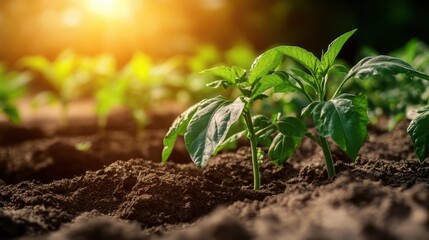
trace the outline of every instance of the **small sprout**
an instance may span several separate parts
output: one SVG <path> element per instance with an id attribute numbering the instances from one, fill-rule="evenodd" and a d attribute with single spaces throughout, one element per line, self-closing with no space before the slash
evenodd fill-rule
<path id="1" fill-rule="evenodd" d="M 82 142 L 76 143 L 75 145 L 75 149 L 79 151 L 85 152 L 89 151 L 89 150 L 92 146 L 92 142 L 90 141 L 84 141 Z"/>

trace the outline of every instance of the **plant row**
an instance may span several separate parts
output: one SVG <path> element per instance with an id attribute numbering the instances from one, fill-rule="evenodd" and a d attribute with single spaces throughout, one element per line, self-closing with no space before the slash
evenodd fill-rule
<path id="1" fill-rule="evenodd" d="M 367 126 L 369 122 L 368 109 L 368 95 L 372 97 L 377 93 L 363 91 L 356 94 L 347 91 L 346 85 L 353 80 L 364 81 L 375 81 L 399 74 L 422 81 L 429 81 L 429 75 L 414 68 L 405 61 L 395 57 L 384 55 L 377 55 L 366 57 L 350 68 L 335 61 L 343 46 L 356 30 L 353 30 L 342 35 L 333 41 L 321 58 L 317 58 L 314 54 L 302 48 L 294 46 L 279 46 L 265 52 L 256 59 L 248 71 L 236 66 L 229 67 L 223 66 L 213 68 L 203 71 L 216 76 L 218 80 L 208 83 L 209 88 L 239 89 L 240 95 L 234 99 L 219 96 L 204 99 L 188 109 L 175 120 L 165 138 L 162 159 L 167 162 L 178 136 L 184 136 L 185 145 L 193 161 L 199 166 L 204 167 L 212 155 L 243 137 L 247 137 L 250 143 L 254 180 L 254 189 L 259 190 L 261 182 L 259 166 L 266 154 L 275 165 L 281 165 L 290 158 L 304 137 L 308 137 L 322 148 L 328 177 L 332 177 L 336 174 L 328 137 L 345 152 L 351 160 L 355 161 L 359 151 L 367 137 Z M 305 105 L 301 112 L 293 116 L 286 112 L 272 112 L 267 116 L 252 113 L 253 106 L 256 102 L 273 98 L 272 93 L 284 95 L 297 93 L 305 99 Z M 418 156 L 421 161 L 429 156 L 429 105 L 418 111 L 419 116 L 412 121 L 408 129 Z M 285 69 L 279 68 L 284 58 L 292 59 L 300 66 Z M 309 131 L 306 120 L 310 120 L 316 130 L 316 134 Z M 339 81 L 332 81 L 331 75 L 341 76 Z M 268 147 L 268 153 L 264 152 L 262 146 Z"/>

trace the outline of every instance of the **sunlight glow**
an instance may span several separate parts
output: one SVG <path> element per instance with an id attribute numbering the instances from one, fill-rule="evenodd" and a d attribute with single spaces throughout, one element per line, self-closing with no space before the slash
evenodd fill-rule
<path id="1" fill-rule="evenodd" d="M 120 4 L 122 2 L 119 0 L 87 0 L 88 8 L 93 12 L 105 17 L 113 17 L 118 16 L 119 13 L 120 15 L 120 11 L 117 11 L 121 8 Z"/>

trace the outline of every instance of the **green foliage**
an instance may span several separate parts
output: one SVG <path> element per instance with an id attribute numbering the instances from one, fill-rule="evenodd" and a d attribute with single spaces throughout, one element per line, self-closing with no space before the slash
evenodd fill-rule
<path id="1" fill-rule="evenodd" d="M 61 124 L 64 126 L 68 125 L 67 114 L 67 109 L 70 102 L 90 92 L 92 88 L 91 74 L 86 74 L 80 67 L 79 57 L 71 51 L 63 51 L 56 59 L 52 61 L 43 56 L 31 56 L 25 57 L 20 60 L 20 65 L 40 74 L 42 77 L 41 79 L 37 78 L 36 80 L 43 80 L 42 85 L 46 86 L 46 90 L 40 93 L 43 96 L 36 98 L 41 102 L 48 102 L 46 101 L 40 101 L 40 99 L 54 99 L 61 103 L 62 109 Z"/>
<path id="2" fill-rule="evenodd" d="M 220 66 L 203 71 L 207 74 L 212 74 L 220 79 L 207 85 L 214 88 L 222 87 L 226 89 L 233 87 L 239 90 L 240 96 L 232 100 L 219 96 L 202 100 L 177 118 L 164 139 L 164 149 L 162 154 L 163 162 L 167 161 L 178 136 L 184 135 L 185 145 L 194 163 L 202 167 L 206 165 L 210 157 L 226 146 L 236 141 L 243 136 L 247 136 L 250 142 L 254 177 L 254 190 L 259 189 L 260 185 L 259 163 L 264 154 L 257 144 L 271 145 L 270 152 L 273 162 L 279 164 L 285 161 L 299 144 L 306 131 L 305 125 L 298 118 L 279 118 L 276 113 L 271 119 L 261 115 L 251 116 L 253 102 L 265 98 L 264 92 L 279 85 L 283 85 L 288 78 L 288 74 L 274 71 L 281 61 L 281 53 L 276 50 L 268 51 L 256 58 L 248 72 L 238 67 L 230 67 Z M 240 119 L 244 122 L 244 129 L 236 126 Z M 300 123 L 301 128 L 294 125 Z M 286 150 L 289 154 L 282 154 Z M 293 141 L 291 145 L 289 140 Z"/>
<path id="3" fill-rule="evenodd" d="M 413 142 L 415 150 L 420 162 L 422 162 L 429 157 L 429 106 L 426 106 L 418 111 L 419 116 L 412 120 L 407 130 Z"/>
<path id="4" fill-rule="evenodd" d="M 16 124 L 20 122 L 20 115 L 17 108 L 16 104 L 16 100 L 20 98 L 24 94 L 25 90 L 25 86 L 29 80 L 29 76 L 24 73 L 7 72 L 3 65 L 0 65 L 0 110 L 12 123 Z"/>
<path id="5" fill-rule="evenodd" d="M 400 59 L 390 61 L 388 56 L 367 57 L 360 62 L 363 64 L 358 64 L 355 70 L 361 72 L 357 75 L 370 75 L 368 81 L 355 81 L 344 87 L 350 92 L 362 91 L 367 93 L 368 97 L 369 113 L 373 122 L 376 122 L 380 116 L 389 117 L 388 130 L 392 130 L 399 121 L 405 118 L 408 113 L 420 107 L 428 104 L 429 88 L 429 82 L 425 80 L 425 72 L 429 72 L 429 49 L 425 44 L 420 41 L 413 39 L 406 44 L 403 48 L 389 54 Z M 372 64 L 379 64 L 384 66 L 376 71 L 394 71 L 397 64 L 404 66 L 403 71 L 408 71 L 409 74 L 391 75 L 380 75 L 365 71 L 365 67 Z M 367 54 L 375 55 L 378 53 L 373 50 L 367 50 Z M 419 71 L 413 72 L 413 67 Z"/>
<path id="6" fill-rule="evenodd" d="M 429 76 L 413 68 L 407 63 L 397 58 L 386 56 L 376 56 L 363 59 L 349 70 L 345 66 L 335 63 L 336 58 L 346 42 L 357 30 L 352 30 L 340 36 L 330 44 L 325 54 L 319 59 L 306 50 L 295 46 L 280 46 L 267 51 L 256 58 L 248 72 L 240 68 L 220 66 L 204 71 L 221 79 L 208 84 L 212 88 L 228 88 L 232 86 L 239 90 L 241 95 L 233 101 L 223 97 L 218 97 L 206 99 L 195 105 L 177 119 L 164 140 L 163 162 L 167 161 L 176 138 L 184 134 L 186 147 L 193 161 L 199 166 L 204 166 L 210 157 L 225 145 L 229 144 L 245 134 L 250 141 L 254 176 L 254 188 L 259 190 L 259 162 L 265 154 L 257 145 L 269 146 L 268 156 L 274 164 L 280 165 L 290 158 L 304 136 L 308 137 L 319 145 L 323 150 L 328 176 L 335 176 L 335 170 L 329 143 L 326 138 L 330 138 L 354 161 L 367 136 L 368 112 L 367 97 L 361 93 L 357 95 L 342 93 L 343 87 L 349 79 L 364 79 L 376 76 L 387 76 L 401 74 L 411 77 L 429 78 Z M 306 98 L 307 104 L 302 113 L 302 117 L 311 117 L 317 131 L 315 136 L 308 131 L 303 119 L 292 117 L 280 117 L 278 113 L 272 113 L 271 119 L 262 115 L 251 116 L 253 102 L 267 98 L 266 91 L 271 89 L 277 93 L 300 93 Z M 428 147 L 427 131 L 423 132 L 421 126 L 427 127 L 427 119 L 424 112 L 409 131 L 416 139 L 419 156 L 426 156 Z M 303 67 L 290 69 L 283 71 L 276 70 L 285 56 L 291 58 Z M 231 126 L 237 123 L 240 118 L 244 120 L 245 126 L 244 130 L 236 129 L 230 134 Z M 332 73 L 346 74 L 339 83 L 330 82 Z M 332 95 L 328 89 L 335 89 Z"/>
<path id="7" fill-rule="evenodd" d="M 314 55 L 301 48 L 288 46 L 281 46 L 276 48 L 285 55 L 295 60 L 305 68 L 307 72 L 302 71 L 298 69 L 291 69 L 286 71 L 293 81 L 287 81 L 288 85 L 304 95 L 309 102 L 308 106 L 302 111 L 303 116 L 310 116 L 315 124 L 317 132 L 317 136 L 306 135 L 316 142 L 322 147 L 324 154 L 328 172 L 328 176 L 332 177 L 335 173 L 334 166 L 328 143 L 325 138 L 329 137 L 354 161 L 367 135 L 366 127 L 369 121 L 367 113 L 368 108 L 367 99 L 364 95 L 341 94 L 344 84 L 351 79 L 364 79 L 376 76 L 381 76 L 385 77 L 398 74 L 402 74 L 408 77 L 418 77 L 427 79 L 429 76 L 415 69 L 405 62 L 397 58 L 386 56 L 374 56 L 363 59 L 348 71 L 345 66 L 334 64 L 336 58 L 344 44 L 353 34 L 357 30 L 353 30 L 342 35 L 336 39 L 330 44 L 326 53 L 322 55 L 321 60 L 317 59 Z M 336 72 L 346 72 L 346 74 L 336 88 L 335 92 L 330 96 L 328 89 L 334 87 L 335 82 L 328 83 L 330 80 L 330 75 Z M 289 88 L 282 86 L 275 89 L 279 92 L 290 92 Z"/>

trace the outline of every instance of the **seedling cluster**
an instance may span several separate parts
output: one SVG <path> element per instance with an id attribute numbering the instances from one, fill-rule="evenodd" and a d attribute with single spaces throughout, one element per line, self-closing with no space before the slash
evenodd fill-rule
<path id="1" fill-rule="evenodd" d="M 335 175 L 335 170 L 328 137 L 336 144 L 354 161 L 367 136 L 368 113 L 367 96 L 363 93 L 357 94 L 343 93 L 343 86 L 352 79 L 361 80 L 376 76 L 388 76 L 400 74 L 429 80 L 428 75 L 415 69 L 403 60 L 385 55 L 370 56 L 363 59 L 350 69 L 335 63 L 336 58 L 343 46 L 356 30 L 352 30 L 334 40 L 320 59 L 304 49 L 296 46 L 280 46 L 269 50 L 256 58 L 249 71 L 236 67 L 218 67 L 205 70 L 221 79 L 209 84 L 210 87 L 237 88 L 242 94 L 233 101 L 220 96 L 203 100 L 191 107 L 176 119 L 164 140 L 163 162 L 167 161 L 178 136 L 184 135 L 185 145 L 193 161 L 199 166 L 205 166 L 210 157 L 226 144 L 246 135 L 250 142 L 254 179 L 254 189 L 259 190 L 260 183 L 259 163 L 265 155 L 258 144 L 269 145 L 268 158 L 279 166 L 291 156 L 303 137 L 308 137 L 322 148 L 329 179 Z M 267 89 L 283 95 L 299 91 L 309 102 L 298 117 L 283 117 L 281 113 L 274 113 L 269 117 L 252 114 L 252 105 L 255 101 L 265 99 Z M 428 127 L 429 120 L 428 107 L 421 111 L 422 115 L 413 122 L 409 129 L 419 155 L 423 156 L 428 153 Z M 284 57 L 289 57 L 303 67 L 284 70 L 277 70 Z M 338 85 L 331 86 L 330 74 L 335 71 L 345 73 Z M 303 118 L 309 118 L 313 121 L 316 131 L 315 135 L 308 131 Z M 246 128 L 242 130 L 233 126 L 241 120 Z M 332 95 L 328 95 L 328 87 L 336 90 Z"/>

